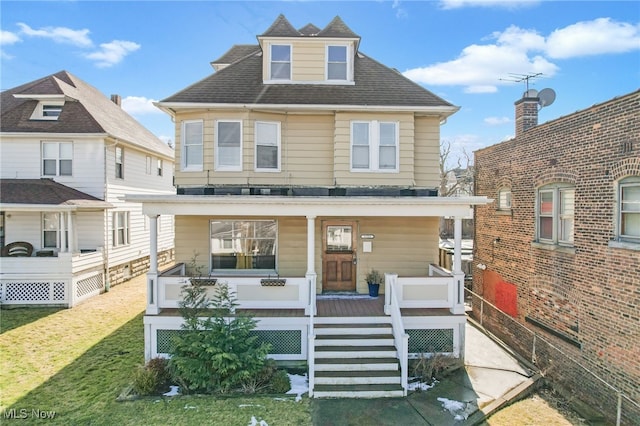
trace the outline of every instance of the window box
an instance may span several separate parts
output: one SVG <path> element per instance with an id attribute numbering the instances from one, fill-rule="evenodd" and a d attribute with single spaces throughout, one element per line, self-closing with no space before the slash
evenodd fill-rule
<path id="1" fill-rule="evenodd" d="M 284 286 L 286 282 L 286 279 L 282 278 L 264 278 L 260 280 L 261 286 Z"/>
<path id="2" fill-rule="evenodd" d="M 217 282 L 216 278 L 207 277 L 209 278 L 191 278 L 190 281 L 192 285 L 207 286 L 215 286 Z"/>

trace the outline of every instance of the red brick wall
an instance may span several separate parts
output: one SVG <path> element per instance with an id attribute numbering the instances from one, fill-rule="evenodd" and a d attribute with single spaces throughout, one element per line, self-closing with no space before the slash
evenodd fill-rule
<path id="1" fill-rule="evenodd" d="M 640 92 L 635 92 L 529 129 L 511 140 L 475 152 L 476 194 L 496 199 L 501 186 L 511 187 L 512 209 L 506 212 L 496 210 L 496 202 L 475 209 L 475 262 L 488 265 L 485 271 L 474 268 L 474 291 L 480 294 L 486 293 L 484 274 L 498 274 L 503 281 L 517 285 L 517 318 L 519 322 L 549 339 L 562 351 L 634 400 L 640 403 L 640 245 L 625 248 L 613 247 L 609 244 L 615 235 L 616 181 L 627 176 L 640 176 Z M 563 248 L 535 243 L 535 200 L 537 187 L 552 182 L 575 184 L 574 248 Z M 591 386 L 569 382 L 562 385 L 582 392 L 582 397 L 596 399 L 593 388 L 599 384 L 595 380 Z M 615 416 L 615 401 L 603 401 L 600 395 L 594 403 Z M 515 333 L 500 332 L 517 347 L 522 345 Z M 559 379 L 576 380 L 581 375 L 557 373 Z M 501 327 L 498 320 L 484 326 Z"/>

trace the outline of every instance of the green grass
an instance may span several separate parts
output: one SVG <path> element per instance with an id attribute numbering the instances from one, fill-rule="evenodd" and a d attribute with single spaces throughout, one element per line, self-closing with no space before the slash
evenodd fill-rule
<path id="1" fill-rule="evenodd" d="M 0 334 L 0 399 L 3 408 L 0 413 L 0 424 L 17 423 L 6 418 L 14 408 L 17 414 L 26 413 L 27 419 L 32 420 L 32 410 L 56 412 L 53 420 L 46 420 L 47 424 L 76 425 L 164 425 L 168 424 L 249 425 L 253 416 L 272 425 L 311 425 L 311 418 L 308 398 L 296 403 L 291 395 L 219 397 L 207 396 L 191 396 L 144 398 L 132 401 L 118 402 L 117 398 L 131 382 L 135 368 L 143 364 L 143 297 L 141 304 L 125 303 L 127 298 L 114 298 L 113 301 L 92 306 L 91 301 L 69 310 L 38 312 L 40 308 L 1 310 L 3 325 L 19 324 Z M 112 294 L 98 296 L 109 298 Z"/>

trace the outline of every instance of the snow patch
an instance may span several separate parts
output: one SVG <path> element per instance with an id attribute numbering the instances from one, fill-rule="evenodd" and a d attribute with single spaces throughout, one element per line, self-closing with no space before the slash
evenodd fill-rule
<path id="1" fill-rule="evenodd" d="M 302 394 L 307 393 L 309 389 L 308 388 L 308 379 L 306 374 L 302 376 L 303 375 L 296 375 L 288 374 L 289 379 L 291 384 L 291 389 L 285 393 L 288 394 L 295 394 L 296 396 L 295 401 L 298 402 L 302 399 Z"/>
<path id="2" fill-rule="evenodd" d="M 408 390 L 411 391 L 417 391 L 415 390 L 426 391 L 432 389 L 439 382 L 435 381 L 431 384 L 428 384 L 423 382 L 417 381 L 419 382 L 414 382 L 408 383 Z"/>
<path id="3" fill-rule="evenodd" d="M 263 420 L 258 421 L 255 417 L 256 416 L 252 416 L 251 419 L 250 424 L 249 422 L 248 426 L 268 426 L 267 422 Z"/>
<path id="4" fill-rule="evenodd" d="M 165 393 L 163 393 L 163 396 L 174 396 L 179 395 L 179 386 L 175 386 L 171 385 L 169 391 Z"/>
<path id="5" fill-rule="evenodd" d="M 454 420 L 463 420 L 467 419 L 469 415 L 475 411 L 476 409 L 475 403 L 471 402 L 462 402 L 438 397 L 437 400 L 442 403 L 443 408 L 448 411 L 454 416 Z"/>

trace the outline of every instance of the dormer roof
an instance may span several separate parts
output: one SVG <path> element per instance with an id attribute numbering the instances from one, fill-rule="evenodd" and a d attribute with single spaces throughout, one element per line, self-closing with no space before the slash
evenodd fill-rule
<path id="1" fill-rule="evenodd" d="M 298 30 L 301 35 L 306 36 L 317 36 L 317 34 L 322 30 L 316 26 L 310 23 L 303 27 Z"/>
<path id="2" fill-rule="evenodd" d="M 293 27 L 283 14 L 280 14 L 273 23 L 260 37 L 297 37 L 301 36 L 300 32 Z"/>
<path id="3" fill-rule="evenodd" d="M 355 38 L 360 39 L 360 36 L 354 33 L 343 21 L 339 16 L 336 16 L 326 27 L 317 34 L 318 37 L 325 37 L 348 38 Z"/>
<path id="4" fill-rule="evenodd" d="M 212 67 L 217 71 L 227 66 L 232 64 L 241 59 L 249 55 L 254 54 L 260 52 L 260 47 L 257 45 L 233 45 L 228 51 L 219 58 L 211 62 Z"/>

